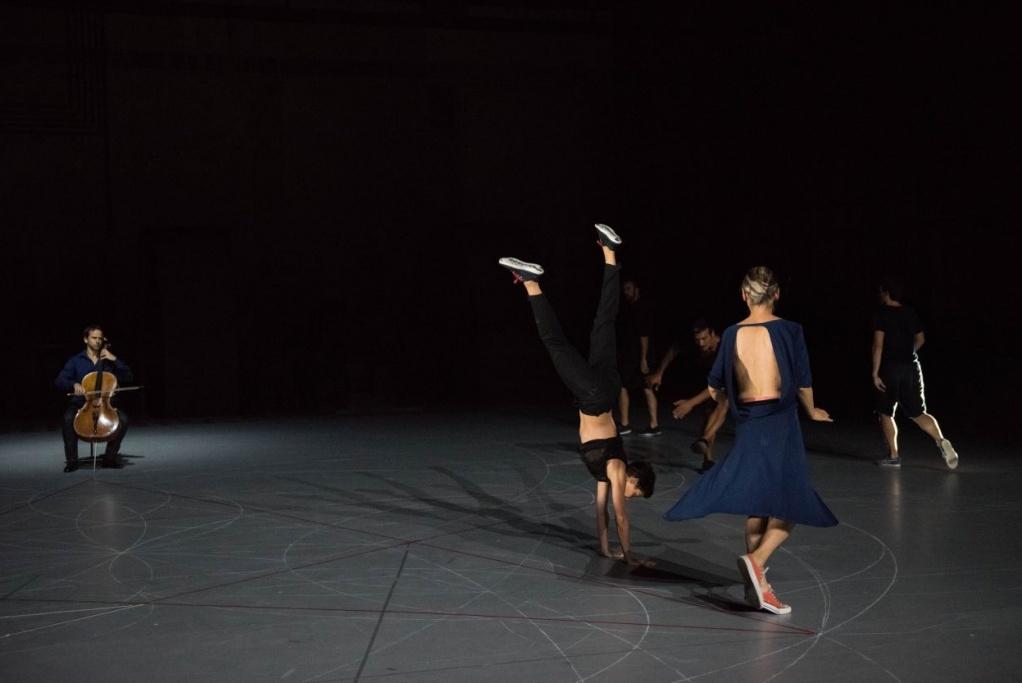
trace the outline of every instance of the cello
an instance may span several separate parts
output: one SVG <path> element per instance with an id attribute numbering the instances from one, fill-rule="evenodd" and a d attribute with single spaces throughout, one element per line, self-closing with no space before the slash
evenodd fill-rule
<path id="1" fill-rule="evenodd" d="M 81 382 L 85 390 L 85 403 L 77 412 L 74 419 L 74 429 L 79 438 L 90 443 L 106 442 L 115 435 L 120 426 L 118 411 L 111 404 L 111 397 L 119 391 L 140 390 L 141 386 L 119 388 L 115 373 L 104 370 L 105 359 L 100 358 L 96 370 L 85 375 Z M 104 339 L 100 351 L 111 347 L 109 341 Z"/>

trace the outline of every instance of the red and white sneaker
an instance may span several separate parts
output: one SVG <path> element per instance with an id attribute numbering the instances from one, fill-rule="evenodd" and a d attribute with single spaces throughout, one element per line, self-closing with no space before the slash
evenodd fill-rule
<path id="1" fill-rule="evenodd" d="M 736 559 L 739 572 L 742 577 L 745 589 L 744 594 L 746 602 L 752 607 L 757 608 L 761 608 L 762 604 L 759 592 L 756 587 L 755 573 L 753 568 L 754 564 L 748 556 L 740 556 Z"/>
<path id="2" fill-rule="evenodd" d="M 790 606 L 781 602 L 774 593 L 768 582 L 763 590 L 763 598 L 761 608 L 772 613 L 781 615 L 788 614 L 792 611 Z"/>
<path id="3" fill-rule="evenodd" d="M 783 615 L 791 612 L 791 607 L 781 602 L 774 593 L 771 586 L 766 580 L 766 570 L 760 568 L 748 554 L 738 557 L 738 566 L 746 585 L 746 599 L 752 605 L 775 614 Z M 754 604 L 750 599 L 754 593 L 758 604 Z M 752 592 L 748 591 L 751 586 Z"/>

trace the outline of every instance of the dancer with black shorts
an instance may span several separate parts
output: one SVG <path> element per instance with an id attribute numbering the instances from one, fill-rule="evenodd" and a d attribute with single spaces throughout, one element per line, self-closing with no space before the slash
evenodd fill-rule
<path id="1" fill-rule="evenodd" d="M 553 309 L 540 287 L 538 280 L 545 270 L 539 265 L 512 258 L 501 258 L 498 263 L 512 272 L 516 281 L 524 284 L 540 336 L 560 377 L 576 399 L 579 411 L 579 452 L 582 460 L 596 481 L 596 522 L 600 553 L 605 556 L 624 560 L 627 564 L 653 566 L 652 560 L 639 558 L 631 549 L 629 520 L 626 505 L 627 499 L 636 496 L 650 497 L 654 492 L 655 474 L 648 462 L 628 462 L 612 413 L 620 392 L 621 382 L 617 367 L 615 324 L 620 299 L 619 270 L 615 251 L 623 241 L 608 225 L 596 224 L 597 238 L 603 252 L 605 263 L 600 301 L 591 331 L 589 360 L 585 359 L 567 340 Z M 611 551 L 608 536 L 608 500 L 613 502 L 620 551 Z"/>
<path id="2" fill-rule="evenodd" d="M 960 457 L 944 435 L 935 417 L 927 412 L 922 371 L 917 352 L 925 342 L 925 336 L 921 322 L 914 309 L 902 303 L 903 294 L 901 284 L 888 278 L 879 288 L 881 306 L 874 316 L 874 335 L 872 351 L 872 377 L 876 392 L 876 411 L 888 450 L 888 457 L 879 462 L 880 466 L 898 468 L 902 465 L 898 447 L 898 431 L 894 417 L 897 407 L 933 439 L 949 469 L 957 469 Z"/>

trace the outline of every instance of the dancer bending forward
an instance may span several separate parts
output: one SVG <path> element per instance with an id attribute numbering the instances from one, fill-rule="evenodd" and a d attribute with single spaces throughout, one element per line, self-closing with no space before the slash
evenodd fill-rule
<path id="1" fill-rule="evenodd" d="M 628 463 L 612 414 L 621 386 L 617 365 L 615 320 L 618 312 L 620 292 L 619 273 L 615 250 L 623 242 L 610 227 L 597 224 L 598 241 L 603 250 L 605 264 L 601 296 L 590 339 L 590 353 L 588 361 L 568 342 L 551 305 L 543 293 L 537 280 L 544 272 L 541 266 L 511 258 L 500 258 L 499 263 L 513 273 L 517 282 L 523 282 L 541 338 L 559 375 L 576 399 L 579 407 L 579 456 L 596 480 L 596 521 L 600 553 L 636 565 L 652 566 L 652 560 L 638 558 L 631 550 L 629 521 L 625 500 L 635 496 L 650 497 L 654 492 L 655 474 L 648 462 Z M 620 551 L 611 552 L 608 539 L 608 499 L 613 501 Z"/>
<path id="2" fill-rule="evenodd" d="M 782 615 L 792 610 L 778 599 L 765 579 L 767 559 L 789 536 L 796 523 L 825 527 L 839 523 L 812 487 L 808 479 L 805 449 L 798 418 L 798 401 L 813 421 L 832 422 L 826 411 L 815 406 L 808 355 L 801 326 L 773 315 L 774 304 L 779 297 L 779 287 L 771 270 L 762 266 L 751 269 L 743 280 L 741 294 L 750 311 L 749 317 L 725 330 L 708 382 L 712 397 L 719 402 L 732 397 L 729 408 L 736 421 L 735 440 L 730 452 L 663 516 L 674 521 L 701 517 L 716 512 L 747 515 L 745 537 L 747 554 L 738 557 L 738 567 L 746 586 L 746 599 L 752 606 Z"/>

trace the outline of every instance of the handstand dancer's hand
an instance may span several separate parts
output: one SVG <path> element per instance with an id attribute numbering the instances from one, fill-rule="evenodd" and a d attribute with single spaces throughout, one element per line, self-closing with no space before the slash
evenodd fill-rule
<path id="1" fill-rule="evenodd" d="M 625 559 L 630 566 L 641 566 L 646 568 L 650 568 L 654 567 L 656 563 L 655 560 L 648 558 L 641 558 L 634 554 L 629 554 Z"/>

